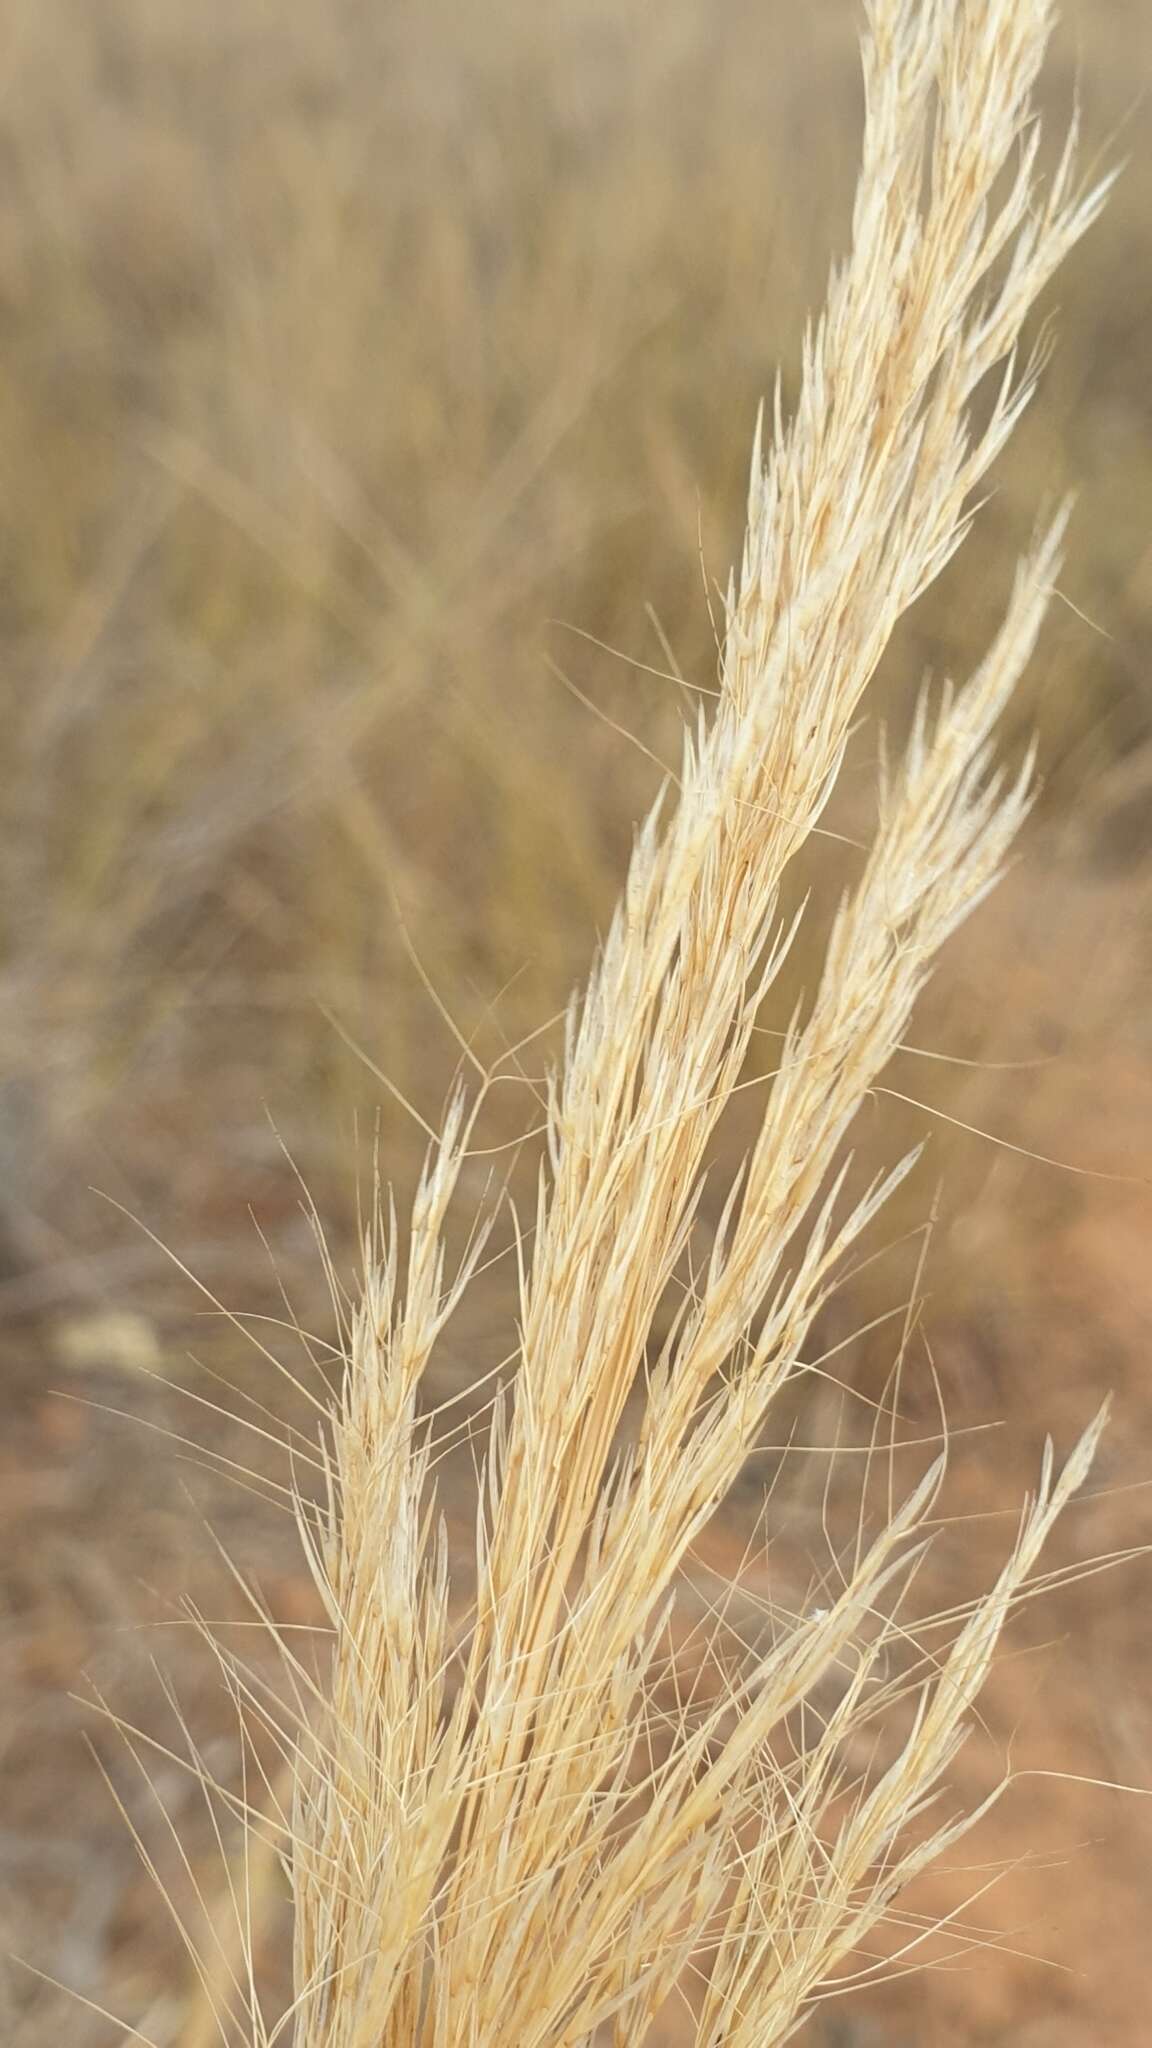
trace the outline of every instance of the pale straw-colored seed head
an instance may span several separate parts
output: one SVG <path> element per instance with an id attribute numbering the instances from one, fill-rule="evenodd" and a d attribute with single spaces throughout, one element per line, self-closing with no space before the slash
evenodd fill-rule
<path id="1" fill-rule="evenodd" d="M 432 1454 L 418 1408 L 422 1375 L 481 1258 L 483 1233 L 449 1272 L 444 1226 L 478 1109 L 453 1102 L 404 1230 L 387 1214 L 373 1228 L 340 1400 L 327 1433 L 325 1511 L 301 1507 L 301 1529 L 333 1635 L 322 1683 L 295 1667 L 307 1719 L 294 1741 L 285 1837 L 295 1924 L 294 2048 L 636 2048 L 701 1945 L 710 1957 L 693 2027 L 698 2048 L 764 2048 L 787 2037 L 818 1988 L 855 1953 L 904 1885 L 969 1823 L 922 1819 L 962 1736 L 1003 1627 L 1056 1516 L 1089 1467 L 1095 1427 L 1059 1473 L 1049 1458 L 998 1582 L 896 1687 L 887 1652 L 908 1646 L 899 1604 L 942 1478 L 937 1464 L 847 1562 L 840 1583 L 771 1634 L 712 1697 L 666 1705 L 669 1602 L 690 1549 L 743 1468 L 841 1264 L 910 1164 L 901 1160 L 849 1204 L 841 1148 L 899 1039 L 940 946 L 994 882 L 1028 807 L 1030 770 L 997 766 L 994 728 L 1032 652 L 1056 571 L 1065 514 L 1040 533 L 1021 564 L 1000 629 L 975 675 L 920 711 L 907 752 L 885 772 L 875 839 L 834 921 L 817 987 L 785 1038 L 759 1126 L 709 1242 L 696 1217 L 708 1145 L 743 1072 L 761 1004 L 788 950 L 781 890 L 825 810 L 866 691 L 898 621 L 958 548 L 988 472 L 1030 397 L 1036 360 L 1017 360 L 1025 317 L 1104 196 L 1075 186 L 1073 138 L 1042 186 L 1032 96 L 1052 19 L 1048 0 L 870 0 L 865 40 L 866 119 L 849 254 L 834 267 L 790 421 L 777 394 L 767 445 L 756 435 L 741 570 L 730 586 L 717 701 L 684 735 L 681 771 L 639 831 L 616 917 L 566 1024 L 535 1214 L 521 1223 L 516 1375 L 494 1418 L 476 1521 L 474 1601 L 460 1621 L 431 1494 Z M 908 1698 L 916 1708 L 882 1764 L 862 1774 L 845 1765 L 852 1735 Z M 795 1727 L 832 1674 L 834 1704 Z M 621 1421 L 640 1388 L 640 1421 L 622 1450 Z M 284 2038 L 253 2009 L 253 2039 Z"/>

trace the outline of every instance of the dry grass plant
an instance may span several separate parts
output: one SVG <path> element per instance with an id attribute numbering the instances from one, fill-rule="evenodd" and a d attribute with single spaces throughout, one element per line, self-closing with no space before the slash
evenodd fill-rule
<path id="1" fill-rule="evenodd" d="M 806 338 L 799 403 L 754 450 L 743 562 L 728 591 L 718 682 L 685 730 L 681 766 L 639 830 L 618 911 L 568 1023 L 562 1063 L 550 1085 L 536 1210 L 515 1219 L 520 1289 L 513 1372 L 494 1404 L 476 1512 L 473 1598 L 461 1614 L 434 1495 L 441 1437 L 421 1398 L 430 1360 L 484 1260 L 492 1216 L 450 1257 L 449 1214 L 492 1076 L 453 1097 L 405 1223 L 382 1193 L 366 1235 L 363 1294 L 340 1312 L 346 1377 L 323 1434 L 321 1502 L 300 1498 L 300 1531 L 331 1630 L 330 1659 L 314 1666 L 287 1635 L 279 1645 L 298 1716 L 285 1717 L 227 1656 L 231 1683 L 285 1752 L 292 1795 L 248 1823 L 273 1835 L 286 1860 L 295 1926 L 294 1998 L 277 2021 L 264 2014 L 251 1971 L 202 1969 L 221 2037 L 310 2048 L 636 2048 L 706 1949 L 688 2036 L 701 2048 L 762 2048 L 791 2036 L 815 1998 L 870 1975 L 861 1949 L 912 1880 L 973 1821 L 932 1811 L 1008 1617 L 1028 1588 L 1051 1524 L 1089 1471 L 1099 1420 L 1058 1470 L 1050 1452 L 998 1580 L 947 1628 L 916 1632 L 910 1593 L 944 1475 L 942 1458 L 852 1548 L 820 1606 L 782 1615 L 710 1695 L 670 1690 L 677 1578 L 762 1436 L 772 1403 L 805 1367 L 807 1337 L 848 1256 L 913 1162 L 909 1158 L 850 1196 L 844 1139 L 897 1044 L 942 943 L 995 882 L 1030 803 L 1031 768 L 1000 765 L 993 731 L 1032 652 L 1056 571 L 1065 514 L 1054 516 L 1021 563 L 999 632 L 970 680 L 923 699 L 909 746 L 883 775 L 876 835 L 834 920 L 819 981 L 783 1040 L 754 1139 L 707 1236 L 697 1211 L 717 1125 L 740 1086 L 757 1021 L 797 925 L 780 910 L 793 865 L 819 827 L 867 688 L 897 624 L 961 544 L 987 474 L 1030 398 L 1039 358 L 1017 356 L 1027 314 L 1104 197 L 1076 185 L 1073 134 L 1043 185 L 1032 97 L 1052 21 L 1047 0 L 871 0 L 864 46 L 866 122 L 849 257 L 832 272 L 824 314 Z M 901 1967 L 924 1940 L 909 1922 Z"/>

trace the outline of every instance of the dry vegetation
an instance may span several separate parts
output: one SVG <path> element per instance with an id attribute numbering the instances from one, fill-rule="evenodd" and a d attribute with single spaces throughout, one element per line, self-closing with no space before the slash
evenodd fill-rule
<path id="1" fill-rule="evenodd" d="M 747 571 L 710 738 L 679 762 L 684 711 L 715 685 L 722 575 L 738 536 L 755 404 L 781 364 L 786 419 L 801 393 L 798 338 L 845 246 L 861 128 L 855 10 L 577 0 L 497 9 L 16 1 L 0 100 L 1 628 L 7 698 L 2 1146 L 9 1429 L 3 1511 L 24 1547 L 9 1569 L 0 1891 L 15 1948 L 155 2041 L 205 2048 L 236 1951 L 200 2003 L 79 1742 L 67 1695 L 82 1667 L 151 1740 L 182 1749 L 181 1711 L 128 1626 L 187 1599 L 242 1626 L 246 1610 L 175 1488 L 164 1436 L 142 1439 L 48 1390 L 70 1389 L 188 1432 L 216 1466 L 190 1491 L 286 1626 L 312 1625 L 315 1610 L 258 1430 L 285 1408 L 270 1362 L 250 1358 L 121 1211 L 93 1199 L 93 1181 L 233 1305 L 320 1320 L 327 1276 L 301 1216 L 297 1171 L 318 1203 L 344 1293 L 357 1252 L 353 1117 L 410 1186 L 462 1045 L 509 1076 L 486 1100 L 482 1143 L 498 1149 L 534 1123 L 548 1039 L 506 1055 L 566 1000 L 607 922 L 662 761 L 680 772 L 682 824 L 633 865 L 631 916 L 609 938 L 553 1111 L 554 1182 L 523 1285 L 525 1356 L 541 1386 L 505 1420 L 497 1469 L 559 1471 L 555 1495 L 517 1486 L 496 1507 L 488 1554 L 470 1562 L 473 1482 L 466 1443 L 442 1461 L 457 1600 L 476 1600 L 436 1824 L 456 1844 L 444 1984 L 500 1992 L 488 2039 L 585 2039 L 633 1966 L 676 1944 L 686 1901 L 727 1916 L 731 1986 L 759 1951 L 730 1852 L 802 1863 L 811 1967 L 785 1972 L 755 2039 L 770 2040 L 876 1890 L 877 1781 L 899 1800 L 945 1761 L 999 1609 L 956 1652 L 930 1741 L 899 1725 L 917 1673 L 874 1614 L 856 1681 L 896 1715 L 887 1749 L 847 1741 L 856 1694 L 835 1659 L 887 1568 L 889 1483 L 903 1500 L 948 1408 L 959 1512 L 973 1517 L 934 1549 L 919 1612 L 957 1615 L 1012 1546 L 994 1517 L 1033 1481 L 1044 1425 L 1071 1439 L 1110 1385 L 1122 1395 L 1102 1493 L 1147 1478 L 1149 273 L 1141 232 L 1152 181 L 1132 89 L 1152 42 L 1144 10 L 1072 8 L 1041 98 L 1062 134 L 1074 76 L 1091 136 L 1135 158 L 1104 219 L 1062 269 L 1059 348 L 963 553 L 900 625 L 873 688 L 900 746 L 924 665 L 964 677 L 996 646 L 968 693 L 897 777 L 868 863 L 876 790 L 876 715 L 853 736 L 832 809 L 821 810 L 861 689 L 906 605 L 945 553 L 1000 424 L 984 387 L 970 458 L 950 439 L 955 408 L 1027 308 L 964 361 L 954 304 L 919 305 L 902 356 L 881 318 L 910 202 L 845 289 L 825 413 L 815 383 L 776 473 L 779 499 L 754 495 Z M 1072 1801 L 1023 1780 L 972 1863 L 1036 1860 L 964 1919 L 944 1954 L 967 1966 L 812 2021 L 820 2042 L 1136 2041 L 1147 1835 L 1101 1795 Z M 921 1138 L 925 1112 L 873 1089 L 888 1047 L 902 1038 L 923 962 L 996 866 L 1018 821 L 983 795 L 983 738 L 1031 642 L 1052 561 L 1041 543 L 997 632 L 1037 506 L 1080 492 L 1061 591 L 1002 745 L 1038 720 L 1044 788 L 1026 859 L 919 1006 L 885 1080 L 1020 1151 L 937 1126 L 931 1358 L 915 1322 L 901 1322 L 923 1237 L 904 1239 L 932 1201 L 923 1169 L 889 1225 L 893 1248 L 826 1303 L 824 1272 L 847 1241 L 841 1214 L 758 1322 L 773 1259 L 856 1107 L 861 1173 Z M 1018 1720 L 1031 1720 L 1034 1767 L 1152 1783 L 1146 1671 L 1130 1635 L 1132 1578 L 1069 1594 L 1014 1642 L 1071 1630 L 1058 1687 L 1006 1665 L 988 1708 L 991 1739 L 958 1767 L 970 1805 L 1002 1768 Z M 392 1441 L 411 1416 L 413 1463 L 368 1460 L 372 1486 L 392 1487 L 387 1588 L 406 1585 L 427 1637 L 458 1640 L 414 1535 L 421 1484 L 415 1385 L 439 1319 L 437 1195 L 406 1307 L 392 1279 L 351 1316 L 353 1366 L 335 1454 L 345 1487 L 381 1424 L 377 1342 L 390 1328 Z M 521 1925 L 497 1962 L 478 1902 L 531 1896 L 538 1839 L 522 1871 L 493 1873 L 489 1807 L 509 1757 L 533 1774 L 533 1811 L 574 1814 L 547 1908 L 579 1970 L 508 2021 Z M 188 1920 L 221 1883 L 194 1785 L 148 1750 L 160 1814 L 113 1739 L 97 1737 L 120 1803 Z M 298 1810 L 300 1989 L 354 1936 L 325 1922 L 326 1856 L 348 1840 L 346 1786 L 320 1750 Z M 509 1347 L 507 1258 L 483 1273 L 429 1382 L 470 1425 Z M 241 1787 L 235 1708 L 175 1629 L 163 1659 L 216 1783 Z M 706 1152 L 714 1169 L 698 1211 L 711 1242 L 735 1160 L 757 1146 L 727 1249 L 678 1316 L 669 1293 Z M 5 2035 L 21 2048 L 121 2037 L 24 1974 L 6 1992 Z M 819 735 L 782 759 L 751 748 L 747 787 L 732 780 L 765 672 L 820 707 Z M 639 1369 L 666 1348 L 674 1394 L 599 1509 L 600 1483 Z M 811 907 L 770 988 L 745 986 L 755 947 L 798 900 L 788 861 L 819 816 Z M 921 474 L 898 436 L 856 473 L 863 409 L 904 376 L 903 427 L 927 418 L 935 458 Z M 848 1447 L 838 1458 L 769 1452 L 753 1468 L 776 1483 L 759 1533 L 757 1488 L 705 1527 L 779 1398 L 771 1436 Z M 1055 1555 L 1067 1560 L 1141 1540 L 1142 1517 L 1095 1498 Z M 680 1444 L 730 1353 L 745 1348 L 761 1391 L 709 1411 L 711 1466 Z M 274 1817 L 277 1743 L 260 1738 L 278 1680 L 258 1662 L 248 1793 Z M 255 1873 L 257 1974 L 283 1990 L 283 1927 L 265 1857 Z M 526 1673 L 510 1730 L 492 1728 L 491 1669 L 510 1628 Z M 627 1953 L 608 1911 L 614 1860 L 642 1855 Z M 989 1872 L 919 1892 L 895 1936 L 980 1890 Z M 735 1762 L 733 1700 L 752 1730 L 775 1729 L 774 1776 Z M 184 1367 L 191 1335 L 229 1387 L 238 1422 L 186 1402 L 220 1385 Z M 572 1570 L 612 1629 L 592 1656 L 570 1618 Z M 804 1331 L 829 1376 L 798 1400 L 782 1387 Z M 320 1572 L 346 1625 L 356 1529 Z M 659 1590 L 688 1555 L 687 1622 L 662 1631 Z M 778 1035 L 818 982 L 833 906 L 854 890 L 798 1040 Z M 890 958 L 873 922 L 905 876 L 904 943 Z M 419 1970 L 376 2041 L 416 2039 Z M 844 1533 L 860 1520 L 878 1547 L 836 1591 Z M 767 1704 L 738 1653 L 797 1662 Z M 314 1997 L 300 2041 L 358 2042 Z M 884 1394 L 883 1457 L 859 1460 L 894 1353 L 899 1398 Z M 463 1161 L 464 1222 L 504 1154 Z M 650 1735 L 657 1798 L 633 1805 L 637 1734 Z M 693 807 L 729 823 L 699 875 Z M 623 2019 L 621 2041 L 668 1986 L 668 1957 Z M 596 1390 L 596 1431 L 572 1437 L 581 1373 Z M 993 1417 L 1018 1421 L 1011 1449 L 962 1434 Z M 809 1726 L 780 1712 L 826 1672 Z M 822 1890 L 811 1838 L 847 1848 Z M 611 1246 L 645 1243 L 606 1293 Z M 1029 1965 L 1027 1951 L 1074 1961 L 1072 1979 Z M 724 1581 L 746 1604 L 713 1627 Z"/>

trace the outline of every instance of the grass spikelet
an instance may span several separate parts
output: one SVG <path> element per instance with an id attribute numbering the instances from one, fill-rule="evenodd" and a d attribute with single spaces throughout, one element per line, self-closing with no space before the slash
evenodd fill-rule
<path id="1" fill-rule="evenodd" d="M 937 1464 L 858 1549 L 826 1604 L 776 1627 L 712 1697 L 662 1704 L 670 1610 L 688 1553 L 743 1469 L 842 1263 L 911 1162 L 902 1161 L 848 1203 L 843 1141 L 896 1046 L 941 944 L 993 884 L 1028 808 L 1030 772 L 998 765 L 993 731 L 1033 649 L 1057 568 L 1064 513 L 1040 534 L 1020 567 L 1000 630 L 971 680 L 922 705 L 907 751 L 885 774 L 875 840 L 834 921 L 818 986 L 786 1036 L 759 1128 L 706 1245 L 696 1215 L 709 1144 L 744 1069 L 760 1007 L 787 954 L 783 886 L 828 805 L 865 692 L 898 622 L 962 543 L 975 497 L 1029 398 L 1037 360 L 1019 354 L 1026 315 L 1104 196 L 1075 186 L 1073 139 L 1042 189 L 1032 95 L 1052 18 L 1045 0 L 871 0 L 864 43 L 866 120 L 849 255 L 832 272 L 824 314 L 807 337 L 796 413 L 754 449 L 742 564 L 728 591 L 717 699 L 685 732 L 680 773 L 640 829 L 617 913 L 568 1025 L 548 1103 L 546 1153 L 532 1229 L 522 1228 L 516 1375 L 494 1418 L 476 1519 L 474 1604 L 462 1623 L 453 1602 L 420 1382 L 481 1258 L 482 1234 L 450 1271 L 444 1229 L 477 1111 L 454 1101 L 403 1229 L 384 1207 L 374 1225 L 326 1452 L 326 1503 L 300 1511 L 304 1540 L 331 1627 L 331 1662 L 320 1682 L 296 1670 L 311 1711 L 292 1748 L 294 1803 L 286 1852 L 295 1914 L 295 2048 L 638 2048 L 696 1951 L 712 1951 L 691 2034 L 699 2048 L 760 2048 L 785 2038 L 914 1876 L 970 1824 L 971 1815 L 922 1825 L 1043 1540 L 1091 1461 L 1096 1424 L 1059 1473 L 1050 1457 L 1000 1578 L 938 1651 L 893 1682 L 888 1658 L 909 1645 L 901 1610 L 942 1478 Z M 914 1699 L 899 1740 L 870 1771 L 848 1764 L 851 1737 Z M 639 1424 L 622 1432 L 639 1388 Z"/>

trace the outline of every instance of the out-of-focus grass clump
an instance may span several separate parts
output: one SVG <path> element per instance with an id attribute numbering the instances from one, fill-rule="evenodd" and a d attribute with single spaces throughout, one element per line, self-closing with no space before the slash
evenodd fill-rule
<path id="1" fill-rule="evenodd" d="M 86 1192 L 92 1180 L 176 1239 L 196 1271 L 248 1300 L 259 1247 L 243 1211 L 254 1200 L 274 1235 L 294 1212 L 284 1141 L 331 1218 L 347 1198 L 350 1119 L 382 1094 L 349 1038 L 433 1119 L 456 1051 L 423 978 L 488 1059 L 561 1004 L 613 899 L 631 833 L 679 715 L 674 667 L 693 691 L 716 677 L 705 581 L 724 578 L 739 534 L 749 423 L 780 362 L 788 405 L 802 315 L 821 300 L 829 251 L 842 249 L 861 113 L 853 5 L 693 0 L 498 0 L 495 6 L 151 0 L 13 0 L 0 91 L 0 625 L 4 702 L 0 1152 L 8 1302 L 21 1309 L 118 1294 L 153 1255 Z M 1035 503 L 1075 479 L 1081 494 L 1065 587 L 1038 666 L 1050 814 L 1061 817 L 1101 772 L 1124 784 L 1122 857 L 1140 856 L 1139 749 L 1152 718 L 1145 672 L 1152 566 L 1143 519 L 1152 483 L 1152 402 L 1145 367 L 1152 280 L 1140 253 L 1152 182 L 1133 82 L 1152 58 L 1152 16 L 1134 0 L 1070 10 L 1054 85 L 1134 159 L 1100 229 L 1067 266 L 1058 354 L 973 538 L 962 583 L 945 581 L 915 616 L 891 675 L 895 718 L 927 666 L 961 672 L 989 637 Z M 493 1143 L 535 1122 L 530 1088 L 507 1086 L 494 1108 Z M 856 790 L 873 802 L 875 733 L 864 733 Z M 389 1108 L 390 1164 L 421 1133 Z M 829 879 L 839 884 L 852 851 L 829 844 Z"/>

